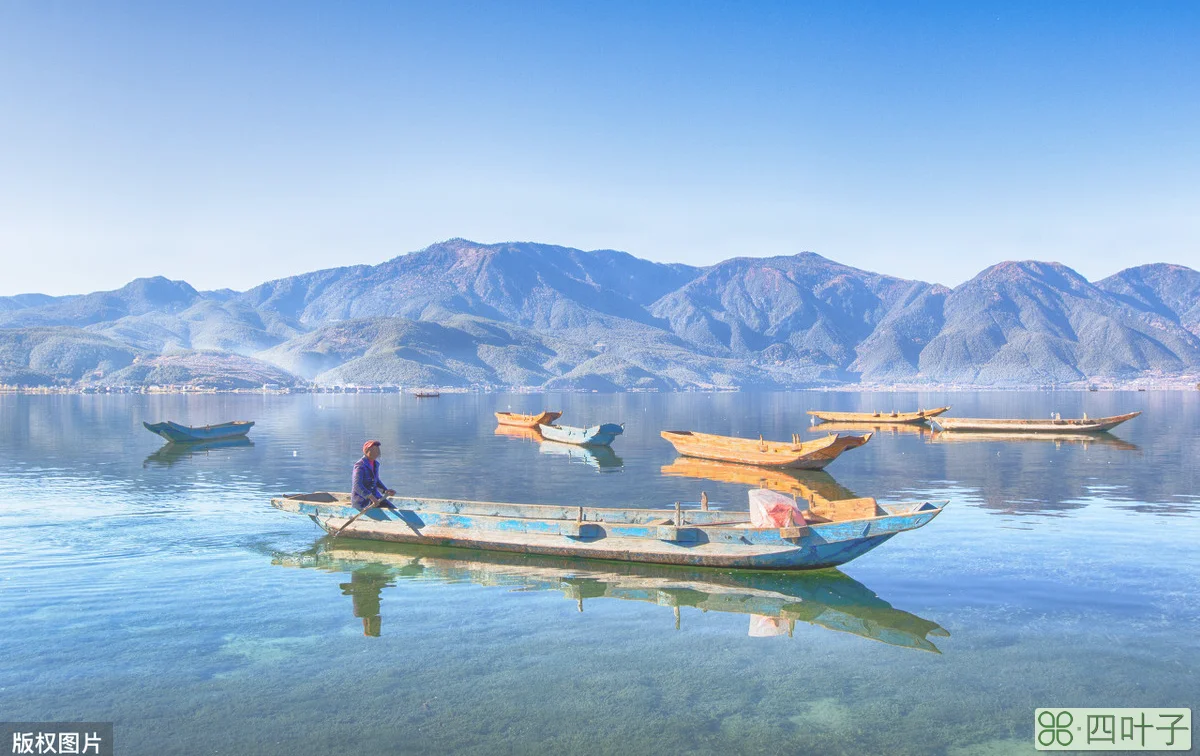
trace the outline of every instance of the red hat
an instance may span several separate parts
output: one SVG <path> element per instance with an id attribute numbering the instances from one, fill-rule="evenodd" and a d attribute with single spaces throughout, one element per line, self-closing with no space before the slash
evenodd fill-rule
<path id="1" fill-rule="evenodd" d="M 380 442 L 376 440 L 367 440 L 363 445 L 362 449 L 364 456 L 371 447 L 381 446 Z"/>

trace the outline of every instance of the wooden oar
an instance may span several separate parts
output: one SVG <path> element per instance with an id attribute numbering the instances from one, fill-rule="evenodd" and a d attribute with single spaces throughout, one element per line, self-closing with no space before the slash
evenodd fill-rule
<path id="1" fill-rule="evenodd" d="M 387 499 L 381 498 L 359 512 L 352 517 L 337 530 L 331 534 L 331 537 L 336 537 L 352 523 L 368 511 L 377 507 Z"/>

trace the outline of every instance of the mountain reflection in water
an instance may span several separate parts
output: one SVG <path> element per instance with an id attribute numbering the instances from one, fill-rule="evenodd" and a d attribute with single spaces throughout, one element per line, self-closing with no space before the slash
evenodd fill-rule
<path id="1" fill-rule="evenodd" d="M 681 622 L 680 607 L 749 615 L 749 636 L 791 635 L 797 620 L 897 646 L 941 653 L 928 637 L 949 637 L 949 633 L 936 623 L 892 607 L 864 585 L 834 569 L 791 574 L 743 571 L 726 572 L 666 566 L 614 563 L 342 539 L 323 538 L 303 553 L 274 555 L 273 564 L 350 573 L 350 581 L 340 584 L 344 594 L 353 597 L 353 614 L 363 620 L 364 634 L 377 637 L 381 633 L 380 598 L 383 590 L 409 580 L 436 583 L 472 583 L 483 586 L 505 586 L 527 591 L 560 590 L 583 611 L 585 600 L 603 598 L 638 601 L 674 607 L 676 630 Z"/>

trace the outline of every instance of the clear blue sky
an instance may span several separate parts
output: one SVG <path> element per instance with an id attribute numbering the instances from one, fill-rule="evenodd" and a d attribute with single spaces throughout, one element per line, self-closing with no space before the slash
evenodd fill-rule
<path id="1" fill-rule="evenodd" d="M 621 250 L 653 260 L 708 264 L 733 256 L 791 254 L 807 249 L 864 269 L 954 285 L 1003 259 L 1061 260 L 1094 280 L 1131 265 L 1163 261 L 1200 268 L 1200 2 L 697 3 L 693 2 L 163 3 L 2 0 L 0 15 L 0 295 L 32 291 L 60 294 L 115 288 L 135 277 L 162 274 L 204 288 L 247 288 L 265 280 L 331 266 L 378 262 L 456 235 L 483 242 L 522 240 Z"/>

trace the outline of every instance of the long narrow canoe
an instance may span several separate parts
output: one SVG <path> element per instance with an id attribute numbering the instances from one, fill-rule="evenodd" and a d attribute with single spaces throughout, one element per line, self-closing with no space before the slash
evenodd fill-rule
<path id="1" fill-rule="evenodd" d="M 561 416 L 562 412 L 545 411 L 535 414 L 523 414 L 507 412 L 498 412 L 494 413 L 500 425 L 530 428 L 536 428 L 540 425 L 550 425 Z"/>
<path id="2" fill-rule="evenodd" d="M 1091 418 L 1049 419 L 998 419 L 976 418 L 939 418 L 931 421 L 939 430 L 950 431 L 969 431 L 1043 433 L 1093 433 L 1106 431 L 1124 422 L 1140 415 L 1141 411 L 1114 416 Z"/>
<path id="3" fill-rule="evenodd" d="M 949 633 L 937 623 L 895 608 L 863 584 L 836 570 L 795 573 L 744 571 L 722 571 L 658 565 L 602 562 L 346 539 L 322 539 L 304 552 L 274 554 L 272 564 L 350 575 L 341 587 L 350 594 L 355 607 L 371 607 L 370 617 L 378 617 L 384 605 L 379 601 L 384 590 L 404 591 L 405 583 L 417 582 L 427 585 L 473 584 L 519 592 L 559 591 L 583 613 L 586 603 L 601 599 L 645 602 L 674 610 L 677 630 L 681 619 L 680 607 L 748 616 L 751 636 L 791 634 L 797 621 L 900 647 L 939 653 L 931 638 L 949 637 Z"/>
<path id="4" fill-rule="evenodd" d="M 806 523 L 790 527 L 752 528 L 749 514 L 717 510 L 603 508 L 392 497 L 396 510 L 371 509 L 348 525 L 339 537 L 631 562 L 771 570 L 816 569 L 841 565 L 875 548 L 898 533 L 924 526 L 941 512 L 945 504 L 925 502 L 879 505 L 868 499 L 875 516 L 843 520 Z M 349 494 L 320 492 L 272 499 L 272 507 L 307 516 L 328 532 L 335 532 L 360 512 L 351 505 Z"/>
<path id="5" fill-rule="evenodd" d="M 821 439 L 803 442 L 794 434 L 791 443 L 758 440 L 723 436 L 686 431 L 662 431 L 660 435 L 672 444 L 680 454 L 691 457 L 759 466 L 794 469 L 821 470 L 845 451 L 861 446 L 869 440 L 873 434 L 841 436 L 833 433 Z"/>
<path id="6" fill-rule="evenodd" d="M 558 426 L 543 424 L 538 426 L 539 431 L 546 440 L 577 445 L 610 446 L 617 436 L 623 434 L 623 425 L 607 423 L 600 425 L 584 428 L 569 426 Z"/>
<path id="7" fill-rule="evenodd" d="M 251 421 L 238 421 L 200 427 L 185 426 L 171 421 L 167 421 L 153 424 L 143 422 L 144 428 L 172 442 L 179 443 L 186 443 L 218 440 L 245 436 L 255 423 Z"/>
<path id="8" fill-rule="evenodd" d="M 824 411 L 811 410 L 806 413 L 823 421 L 841 423 L 901 424 L 914 424 L 923 423 L 928 419 L 942 414 L 948 411 L 951 407 L 947 406 L 928 410 L 920 409 L 915 412 L 878 412 L 868 413 Z"/>

